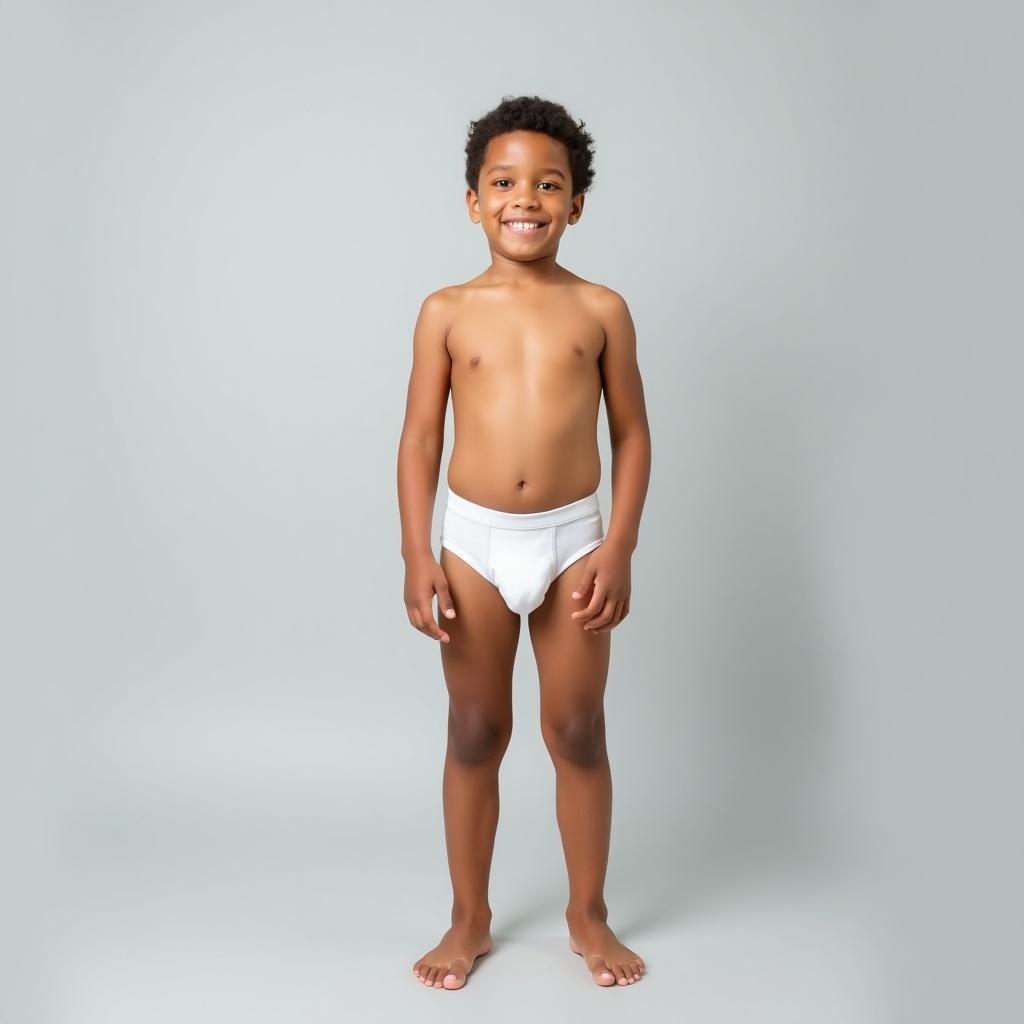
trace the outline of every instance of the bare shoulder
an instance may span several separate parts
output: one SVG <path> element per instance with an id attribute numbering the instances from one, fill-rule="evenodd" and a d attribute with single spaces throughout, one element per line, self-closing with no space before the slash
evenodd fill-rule
<path id="1" fill-rule="evenodd" d="M 442 287 L 428 294 L 421 303 L 421 314 L 436 318 L 443 318 L 449 315 L 461 296 L 461 285 L 451 285 Z"/>
<path id="2" fill-rule="evenodd" d="M 628 306 L 625 299 L 620 293 L 608 286 L 590 281 L 581 283 L 581 293 L 585 301 L 589 303 L 594 312 L 603 319 L 608 317 L 619 318 L 628 313 Z"/>
<path id="3" fill-rule="evenodd" d="M 455 313 L 463 295 L 458 284 L 440 288 L 430 293 L 422 300 L 417 320 L 416 334 L 425 338 L 430 343 L 434 340 L 440 341 L 446 349 L 448 335 L 455 318 Z"/>
<path id="4" fill-rule="evenodd" d="M 620 293 L 608 286 L 582 278 L 573 274 L 572 289 L 588 310 L 604 324 L 607 319 L 617 320 L 628 314 L 628 307 L 624 298 Z"/>
<path id="5" fill-rule="evenodd" d="M 628 347 L 635 345 L 634 326 L 627 302 L 619 292 L 605 285 L 581 280 L 579 287 L 581 299 L 586 307 L 604 331 L 606 352 L 609 346 L 620 347 L 624 344 Z"/>

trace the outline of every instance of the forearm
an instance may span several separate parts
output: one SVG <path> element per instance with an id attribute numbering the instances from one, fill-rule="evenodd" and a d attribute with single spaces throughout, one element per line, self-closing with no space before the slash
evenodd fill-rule
<path id="1" fill-rule="evenodd" d="M 622 545 L 632 552 L 638 544 L 640 522 L 649 482 L 651 465 L 651 443 L 648 431 L 637 431 L 612 446 L 612 506 L 605 541 Z"/>
<path id="2" fill-rule="evenodd" d="M 431 532 L 433 509 L 437 488 L 442 453 L 440 444 L 435 445 L 403 437 L 399 445 L 397 482 L 402 534 L 401 553 L 404 560 L 423 554 L 432 555 Z"/>

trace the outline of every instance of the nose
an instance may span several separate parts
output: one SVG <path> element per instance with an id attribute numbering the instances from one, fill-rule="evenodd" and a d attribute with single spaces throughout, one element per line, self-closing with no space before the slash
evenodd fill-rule
<path id="1" fill-rule="evenodd" d="M 526 206 L 531 208 L 539 205 L 534 192 L 527 186 L 525 191 L 521 191 L 513 200 L 512 205 L 517 208 Z"/>

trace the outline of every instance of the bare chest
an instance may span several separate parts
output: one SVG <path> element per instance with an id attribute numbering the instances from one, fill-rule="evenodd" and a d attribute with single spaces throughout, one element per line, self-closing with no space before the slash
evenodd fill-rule
<path id="1" fill-rule="evenodd" d="M 500 376 L 552 380 L 595 372 L 604 344 L 604 330 L 598 319 L 576 303 L 518 310 L 512 305 L 462 311 L 453 321 L 449 329 L 447 343 L 454 377 L 467 384 L 475 379 L 482 383 Z"/>

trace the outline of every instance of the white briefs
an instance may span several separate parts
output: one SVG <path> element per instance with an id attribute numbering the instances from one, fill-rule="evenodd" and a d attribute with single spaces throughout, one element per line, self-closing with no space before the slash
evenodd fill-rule
<path id="1" fill-rule="evenodd" d="M 465 561 L 495 586 L 510 609 L 517 614 L 528 614 L 541 605 L 551 583 L 570 564 L 604 542 L 604 532 L 597 492 L 560 507 L 536 512 L 514 513 L 489 508 L 471 502 L 449 490 L 440 539 L 441 545 Z"/>

